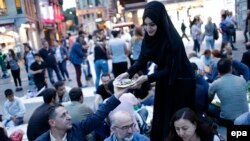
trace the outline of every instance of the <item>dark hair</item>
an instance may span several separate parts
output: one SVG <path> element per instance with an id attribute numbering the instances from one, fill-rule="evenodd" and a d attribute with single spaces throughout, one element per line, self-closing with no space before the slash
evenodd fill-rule
<path id="1" fill-rule="evenodd" d="M 101 79 L 103 77 L 107 77 L 107 75 L 110 79 L 111 77 L 109 73 L 104 73 L 101 75 Z"/>
<path id="2" fill-rule="evenodd" d="M 6 89 L 5 92 L 4 92 L 6 97 L 7 97 L 14 94 L 15 93 L 11 90 L 13 89 Z"/>
<path id="3" fill-rule="evenodd" d="M 73 88 L 69 91 L 69 96 L 72 102 L 73 101 L 79 101 L 81 97 L 82 95 L 83 97 L 83 94 L 81 88 L 75 87 Z"/>
<path id="4" fill-rule="evenodd" d="M 71 36 L 71 33 L 68 33 L 68 36 Z"/>
<path id="5" fill-rule="evenodd" d="M 48 115 L 49 119 L 54 119 L 56 117 L 57 113 L 54 111 L 59 107 L 65 107 L 61 104 L 59 103 L 56 103 L 56 104 L 50 107 L 49 107 L 48 111 Z"/>
<path id="6" fill-rule="evenodd" d="M 88 35 L 88 39 L 92 39 L 94 37 L 92 35 Z"/>
<path id="7" fill-rule="evenodd" d="M 210 49 L 206 49 L 204 52 L 204 56 L 205 55 L 211 54 L 211 50 Z"/>
<path id="8" fill-rule="evenodd" d="M 43 96 L 44 103 L 48 103 L 47 104 L 51 102 L 53 100 L 51 99 L 56 99 L 56 90 L 53 88 L 47 88 L 43 91 L 42 91 L 41 95 L 43 95 Z"/>
<path id="9" fill-rule="evenodd" d="M 226 19 L 227 15 L 226 13 L 225 13 L 220 16 L 224 19 Z"/>
<path id="10" fill-rule="evenodd" d="M 195 113 L 194 111 L 187 107 L 183 107 L 185 108 L 180 109 L 174 113 L 170 122 L 170 132 L 168 138 L 167 136 L 167 141 L 182 141 L 182 140 L 178 135 L 175 129 L 174 123 L 178 120 L 180 119 L 184 119 L 189 121 L 193 124 L 196 124 L 196 134 L 200 137 L 207 137 L 212 134 L 213 134 L 213 129 L 208 126 L 205 124 L 203 124 Z"/>
<path id="11" fill-rule="evenodd" d="M 62 81 L 57 81 L 54 85 L 55 89 L 58 90 L 58 88 L 64 85 L 64 82 Z"/>
<path id="12" fill-rule="evenodd" d="M 219 73 L 224 74 L 229 73 L 231 70 L 232 63 L 230 59 L 226 58 L 223 58 L 219 60 L 217 64 L 217 66 Z"/>
<path id="13" fill-rule="evenodd" d="M 221 54 L 219 50 L 215 49 L 212 51 L 212 55 L 217 58 L 220 58 L 221 56 Z"/>
<path id="14" fill-rule="evenodd" d="M 28 43 L 23 43 L 24 47 L 30 48 L 29 49 L 29 50 L 33 50 L 32 49 Z"/>
<path id="15" fill-rule="evenodd" d="M 115 39 L 118 35 L 119 35 L 120 31 L 114 31 L 116 30 L 112 31 L 111 33 Z"/>
<path id="16" fill-rule="evenodd" d="M 191 65 L 193 69 L 193 70 L 197 71 L 198 70 L 198 66 L 196 65 L 197 64 L 192 62 Z"/>
<path id="17" fill-rule="evenodd" d="M 80 35 L 84 34 L 84 33 L 81 29 L 78 33 L 78 35 Z"/>
<path id="18" fill-rule="evenodd" d="M 16 55 L 13 49 L 9 49 L 10 54 L 12 58 L 16 58 Z"/>

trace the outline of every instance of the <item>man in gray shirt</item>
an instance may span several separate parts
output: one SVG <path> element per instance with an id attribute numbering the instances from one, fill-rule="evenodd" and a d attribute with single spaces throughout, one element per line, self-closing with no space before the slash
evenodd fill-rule
<path id="1" fill-rule="evenodd" d="M 212 99 L 216 93 L 218 97 L 221 102 L 221 107 L 220 105 L 221 110 L 220 115 L 220 119 L 221 123 L 232 124 L 235 119 L 242 114 L 248 111 L 248 106 L 246 94 L 247 94 L 247 85 L 246 81 L 242 78 L 231 74 L 232 70 L 232 63 L 229 59 L 223 58 L 225 59 L 222 59 L 218 62 L 217 67 L 221 77 L 213 82 L 210 87 L 209 90 L 209 98 Z"/>

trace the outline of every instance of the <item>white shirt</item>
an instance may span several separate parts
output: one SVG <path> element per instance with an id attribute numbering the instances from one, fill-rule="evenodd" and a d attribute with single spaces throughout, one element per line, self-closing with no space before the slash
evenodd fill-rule
<path id="1" fill-rule="evenodd" d="M 26 109 L 24 105 L 20 99 L 16 97 L 15 96 L 13 101 L 11 101 L 7 100 L 4 104 L 4 119 L 8 120 L 12 116 L 20 117 L 24 117 L 25 111 L 26 113 Z"/>
<path id="2" fill-rule="evenodd" d="M 60 62 L 64 61 L 63 60 L 62 58 L 63 58 L 61 54 L 60 47 L 59 45 L 56 49 L 56 59 Z"/>
<path id="3" fill-rule="evenodd" d="M 53 136 L 51 133 L 51 130 L 50 132 L 50 141 L 57 141 Z M 67 134 L 66 132 L 62 140 L 63 141 L 67 141 L 67 137 L 66 139 L 67 135 Z"/>

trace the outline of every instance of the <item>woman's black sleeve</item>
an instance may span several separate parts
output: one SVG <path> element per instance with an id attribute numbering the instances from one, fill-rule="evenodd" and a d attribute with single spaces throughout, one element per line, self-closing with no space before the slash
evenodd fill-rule
<path id="1" fill-rule="evenodd" d="M 167 76 L 169 72 L 167 68 L 164 69 L 157 72 L 155 72 L 152 74 L 148 75 L 148 82 L 151 82 L 149 83 L 154 82 L 157 80 L 166 78 L 166 76 Z"/>
<path id="2" fill-rule="evenodd" d="M 138 71 L 144 69 L 142 68 L 146 67 L 148 61 L 148 57 L 144 56 L 146 55 L 141 54 L 140 55 L 137 61 L 129 68 L 127 72 L 128 72 L 130 77 L 133 77 L 134 74 L 138 72 Z"/>

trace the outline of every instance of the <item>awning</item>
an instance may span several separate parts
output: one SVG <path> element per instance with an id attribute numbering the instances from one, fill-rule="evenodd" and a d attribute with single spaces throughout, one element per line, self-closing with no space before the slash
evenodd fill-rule
<path id="1" fill-rule="evenodd" d="M 0 25 L 13 24 L 14 23 L 14 19 L 0 19 Z"/>
<path id="2" fill-rule="evenodd" d="M 137 3 L 127 4 L 126 3 L 124 7 L 126 12 L 131 11 L 137 10 L 140 9 L 144 9 L 146 4 L 148 3 L 146 2 L 139 2 Z"/>
<path id="3" fill-rule="evenodd" d="M 114 28 L 118 28 L 127 27 L 133 25 L 133 23 L 132 22 L 128 22 L 127 23 L 123 23 L 113 24 L 112 26 L 114 30 Z"/>

